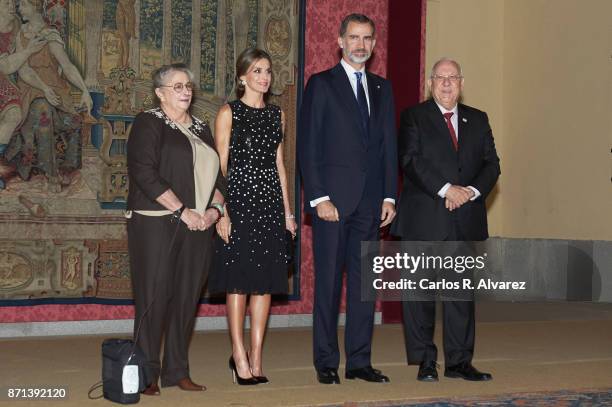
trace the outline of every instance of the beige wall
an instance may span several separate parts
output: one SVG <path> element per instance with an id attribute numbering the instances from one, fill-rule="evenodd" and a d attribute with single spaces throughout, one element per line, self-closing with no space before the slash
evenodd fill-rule
<path id="1" fill-rule="evenodd" d="M 461 63 L 465 79 L 464 102 L 487 112 L 493 129 L 497 148 L 501 149 L 503 144 L 502 125 L 502 91 L 503 77 L 502 48 L 503 0 L 428 0 L 426 7 L 426 77 L 429 76 L 433 63 L 442 56 L 454 58 Z M 494 236 L 502 236 L 502 209 L 504 205 L 499 184 L 489 198 L 489 233 Z M 504 171 L 504 157 L 502 157 L 502 174 Z"/>
<path id="2" fill-rule="evenodd" d="M 488 112 L 502 163 L 502 174 L 495 194 L 490 199 L 490 233 L 499 236 L 612 240 L 612 160 L 610 154 L 612 143 L 612 84 L 611 80 L 612 28 L 608 20 L 612 13 L 612 0 L 592 0 L 586 2 L 572 0 L 428 0 L 426 56 L 427 70 L 439 56 L 451 56 L 461 61 L 466 78 L 464 102 Z"/>

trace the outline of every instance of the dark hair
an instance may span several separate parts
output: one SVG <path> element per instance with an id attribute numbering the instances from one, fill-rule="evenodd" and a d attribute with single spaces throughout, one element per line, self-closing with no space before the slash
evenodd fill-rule
<path id="1" fill-rule="evenodd" d="M 375 25 L 373 21 L 367 16 L 363 14 L 354 13 L 346 16 L 342 21 L 340 26 L 339 35 L 342 38 L 346 32 L 349 23 L 353 22 L 363 24 L 368 23 L 372 28 L 372 35 L 376 34 L 375 33 Z"/>
<path id="2" fill-rule="evenodd" d="M 272 66 L 272 59 L 268 53 L 258 48 L 251 47 L 244 50 L 238 57 L 236 63 L 235 75 L 236 93 L 237 98 L 239 99 L 245 94 L 245 86 L 241 84 L 240 76 L 246 75 L 252 64 L 261 59 L 266 59 Z M 270 91 L 269 91 L 263 96 L 266 100 Z"/>
<path id="3" fill-rule="evenodd" d="M 161 87 L 166 84 L 165 81 L 167 75 L 173 72 L 184 72 L 192 83 L 194 80 L 194 75 L 192 71 L 188 68 L 186 64 L 182 63 L 172 63 L 174 64 L 163 65 L 152 72 L 153 91 L 154 90 Z M 155 101 L 159 106 L 160 101 L 154 91 L 153 94 Z"/>

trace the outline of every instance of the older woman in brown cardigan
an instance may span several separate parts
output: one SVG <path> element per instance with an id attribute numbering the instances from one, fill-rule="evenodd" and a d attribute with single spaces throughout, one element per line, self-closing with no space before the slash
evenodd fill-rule
<path id="1" fill-rule="evenodd" d="M 153 380 L 144 392 L 149 395 L 159 395 L 158 377 L 162 386 L 178 386 L 184 390 L 203 391 L 205 387 L 194 383 L 190 378 L 188 359 L 188 344 L 193 329 L 198 301 L 210 266 L 214 225 L 223 215 L 225 183 L 219 169 L 219 159 L 209 127 L 188 112 L 193 94 L 193 74 L 181 63 L 161 67 L 153 73 L 154 90 L 161 106 L 141 113 L 135 119 L 128 141 L 128 170 L 130 186 L 128 200 L 128 238 L 131 270 L 136 310 L 135 327 L 135 339 L 147 358 L 147 372 Z M 165 335 L 163 363 L 159 357 L 162 339 Z"/>

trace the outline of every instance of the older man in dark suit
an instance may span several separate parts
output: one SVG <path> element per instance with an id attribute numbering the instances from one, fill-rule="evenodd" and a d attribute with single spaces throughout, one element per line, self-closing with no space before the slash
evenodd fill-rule
<path id="1" fill-rule="evenodd" d="M 344 19 L 341 25 L 338 43 L 342 51 L 342 60 L 333 68 L 312 76 L 306 88 L 301 109 L 298 143 L 298 152 L 304 187 L 306 211 L 313 213 L 313 237 L 315 272 L 315 299 L 313 315 L 314 362 L 319 382 L 327 384 L 341 383 L 337 373 L 340 359 L 338 345 L 337 328 L 343 269 L 347 269 L 347 301 L 345 339 L 346 367 L 345 378 L 351 379 L 357 378 L 373 382 L 389 382 L 388 378 L 371 366 L 371 342 L 373 329 L 374 303 L 361 300 L 360 258 L 360 242 L 378 240 L 378 228 L 389 224 L 395 216 L 395 202 L 397 191 L 397 156 L 393 98 L 390 82 L 365 70 L 365 65 L 375 45 L 375 27 L 372 20 L 362 14 L 351 14 Z"/>
<path id="2" fill-rule="evenodd" d="M 500 173 L 500 167 L 487 114 L 474 108 L 458 103 L 464 82 L 460 65 L 454 60 L 443 58 L 434 64 L 428 83 L 433 98 L 402 112 L 399 135 L 399 151 L 400 163 L 404 176 L 404 183 L 397 216 L 390 231 L 404 240 L 421 241 L 479 241 L 488 238 L 485 199 L 494 186 Z M 475 381 L 491 380 L 492 375 L 477 371 L 471 364 L 474 348 L 475 326 L 473 301 L 445 301 L 444 306 L 444 334 L 445 376 Z M 419 364 L 417 379 L 421 381 L 437 381 L 437 349 L 433 341 L 435 318 L 435 301 L 404 301 L 403 306 L 405 336 L 409 364 Z"/>

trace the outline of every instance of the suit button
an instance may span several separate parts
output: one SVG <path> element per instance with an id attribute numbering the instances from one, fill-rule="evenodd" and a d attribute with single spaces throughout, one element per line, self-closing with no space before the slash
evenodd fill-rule
<path id="1" fill-rule="evenodd" d="M 460 166 L 458 169 L 459 174 L 460 173 L 462 172 L 462 168 Z"/>

